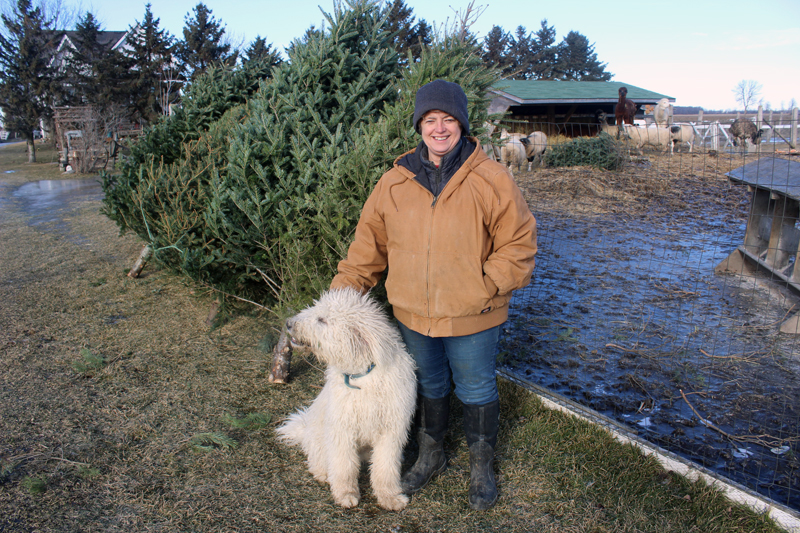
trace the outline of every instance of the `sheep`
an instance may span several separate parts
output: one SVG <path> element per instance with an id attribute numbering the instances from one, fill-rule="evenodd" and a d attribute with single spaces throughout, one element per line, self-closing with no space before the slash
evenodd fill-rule
<path id="1" fill-rule="evenodd" d="M 531 132 L 526 138 L 519 139 L 525 145 L 527 158 L 529 162 L 529 170 L 532 164 L 539 165 L 542 163 L 547 146 L 547 137 L 545 133 L 540 131 Z"/>
<path id="2" fill-rule="evenodd" d="M 627 124 L 623 126 L 625 134 L 632 145 L 636 147 L 637 151 L 641 155 L 643 146 L 651 146 L 657 148 L 661 148 L 663 153 L 672 145 L 671 132 L 669 128 L 653 125 L 645 127 L 640 127 Z"/>
<path id="3" fill-rule="evenodd" d="M 510 167 L 515 165 L 519 171 L 523 163 L 527 161 L 526 146 L 521 142 L 520 137 L 526 137 L 522 134 L 510 134 L 504 128 L 501 132 L 500 138 L 504 143 L 500 149 L 500 163 Z"/>
<path id="4" fill-rule="evenodd" d="M 690 124 L 675 124 L 669 127 L 671 140 L 670 151 L 672 152 L 676 146 L 682 143 L 689 143 L 689 153 L 692 153 L 695 136 L 694 127 Z"/>
<path id="5" fill-rule="evenodd" d="M 618 103 L 616 104 L 615 111 L 615 117 L 617 125 L 620 126 L 624 124 L 634 125 L 634 118 L 636 110 L 636 104 L 626 98 L 628 92 L 626 87 L 620 87 L 618 91 L 619 97 Z"/>
<path id="6" fill-rule="evenodd" d="M 547 147 L 547 138 L 545 133 L 538 131 L 533 132 L 526 136 L 521 133 L 513 133 L 509 134 L 507 130 L 503 129 L 500 136 L 501 140 L 507 141 L 501 148 L 500 161 L 507 165 L 516 164 L 518 169 L 522 166 L 523 159 L 528 161 L 528 170 L 531 170 L 533 163 L 540 164 L 543 159 L 543 155 Z M 519 147 L 523 148 L 520 154 Z"/>
<path id="7" fill-rule="evenodd" d="M 670 105 L 668 98 L 663 98 L 658 101 L 656 105 L 653 113 L 653 117 L 656 124 L 663 126 L 668 124 L 670 115 L 669 110 Z"/>
<path id="8" fill-rule="evenodd" d="M 743 152 L 747 150 L 747 141 L 750 140 L 754 145 L 758 145 L 763 131 L 756 126 L 751 120 L 744 118 L 738 118 L 731 123 L 730 132 L 733 138 L 733 142 L 734 146 L 738 146 L 738 141 L 741 140 L 743 148 Z"/>

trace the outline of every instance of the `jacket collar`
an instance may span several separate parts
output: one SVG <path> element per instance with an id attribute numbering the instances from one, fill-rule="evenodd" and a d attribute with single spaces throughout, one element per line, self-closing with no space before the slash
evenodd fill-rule
<path id="1" fill-rule="evenodd" d="M 463 145 L 461 151 L 461 157 L 462 163 L 450 180 L 455 182 L 452 186 L 448 184 L 442 192 L 443 197 L 449 196 L 451 191 L 455 190 L 473 169 L 489 158 L 485 153 L 476 137 L 464 137 L 468 142 Z M 394 162 L 394 167 L 402 172 L 400 173 L 407 178 L 413 180 L 423 168 L 419 156 L 415 154 L 425 145 L 421 143 L 417 147 L 397 157 Z M 473 147 L 471 154 L 468 148 Z"/>

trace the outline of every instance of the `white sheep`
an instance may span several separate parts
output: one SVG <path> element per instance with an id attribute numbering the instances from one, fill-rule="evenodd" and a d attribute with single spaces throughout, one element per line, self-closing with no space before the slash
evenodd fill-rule
<path id="1" fill-rule="evenodd" d="M 643 146 L 651 146 L 656 148 L 660 148 L 664 153 L 672 144 L 670 128 L 654 125 L 643 127 L 632 125 L 624 125 L 624 133 L 631 145 L 635 146 L 641 156 Z"/>
<path id="2" fill-rule="evenodd" d="M 545 133 L 538 131 L 533 132 L 527 136 L 522 133 L 513 133 L 509 134 L 504 128 L 501 132 L 500 139 L 506 143 L 501 148 L 500 157 L 500 161 L 508 166 L 516 165 L 518 170 L 526 160 L 528 163 L 527 169 L 530 171 L 534 163 L 541 164 L 543 159 L 543 155 L 547 147 L 547 138 Z"/>
<path id="3" fill-rule="evenodd" d="M 517 170 L 521 169 L 523 163 L 527 162 L 526 146 L 521 142 L 521 138 L 527 138 L 524 134 L 515 133 L 511 134 L 504 128 L 501 132 L 500 139 L 503 143 L 500 149 L 500 162 L 507 166 L 516 166 Z"/>
<path id="4" fill-rule="evenodd" d="M 695 133 L 694 126 L 690 124 L 674 124 L 669 127 L 672 142 L 670 149 L 672 152 L 676 146 L 682 143 L 689 143 L 689 153 L 692 153 L 693 149 L 693 145 L 695 138 Z"/>
<path id="5" fill-rule="evenodd" d="M 670 104 L 668 98 L 663 98 L 658 101 L 656 105 L 653 113 L 653 117 L 656 124 L 663 126 L 667 125 L 669 121 L 670 112 Z"/>
<path id="6" fill-rule="evenodd" d="M 540 165 L 543 161 L 544 152 L 547 150 L 547 137 L 545 133 L 540 131 L 536 131 L 529 134 L 527 138 L 527 145 L 524 139 L 520 139 L 526 147 L 526 153 L 529 164 L 529 169 L 532 164 Z"/>

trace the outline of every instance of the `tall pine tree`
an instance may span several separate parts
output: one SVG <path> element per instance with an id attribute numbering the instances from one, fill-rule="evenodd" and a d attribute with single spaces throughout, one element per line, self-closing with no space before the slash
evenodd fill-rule
<path id="1" fill-rule="evenodd" d="M 412 9 L 408 7 L 403 0 L 394 0 L 389 9 L 386 31 L 396 34 L 393 39 L 395 49 L 399 55 L 399 59 L 402 65 L 407 64 L 410 56 L 412 62 L 419 59 L 422 48 L 431 44 L 431 38 L 432 30 L 425 20 L 421 19 L 415 24 Z"/>
<path id="2" fill-rule="evenodd" d="M 212 12 L 206 5 L 201 2 L 193 9 L 194 15 L 187 14 L 185 18 L 185 25 L 183 31 L 184 39 L 177 45 L 177 56 L 181 60 L 184 71 L 189 78 L 193 79 L 198 75 L 204 73 L 210 66 L 220 64 L 229 59 L 230 55 L 231 45 L 222 41 L 225 33 L 225 27 L 213 17 Z"/>
<path id="3" fill-rule="evenodd" d="M 134 75 L 130 87 L 133 97 L 130 105 L 133 118 L 149 123 L 156 121 L 160 116 L 168 114 L 168 106 L 177 100 L 179 86 L 181 83 L 177 66 L 174 60 L 174 37 L 167 31 L 159 28 L 160 20 L 153 16 L 150 3 L 147 3 L 143 20 L 134 27 L 129 43 L 130 49 L 127 54 L 131 62 L 131 68 Z"/>
<path id="4" fill-rule="evenodd" d="M 67 63 L 67 71 L 70 81 L 71 96 L 70 101 L 73 105 L 89 104 L 94 106 L 102 113 L 115 109 L 126 109 L 132 100 L 131 85 L 133 78 L 130 59 L 117 50 L 112 49 L 113 43 L 103 37 L 103 31 L 96 18 L 91 12 L 86 12 L 77 24 L 72 39 L 76 47 Z"/>
<path id="5" fill-rule="evenodd" d="M 247 49 L 243 52 L 242 59 L 242 64 L 247 65 L 255 62 L 264 63 L 270 68 L 278 66 L 284 61 L 277 50 L 272 49 L 272 44 L 267 44 L 266 39 L 258 35 Z"/>
<path id="6" fill-rule="evenodd" d="M 605 71 L 606 64 L 598 61 L 594 48 L 587 38 L 578 32 L 571 31 L 563 40 L 559 48 L 557 69 L 560 74 L 560 78 L 565 80 L 586 81 L 608 81 L 612 78 L 612 74 Z"/>
<path id="7" fill-rule="evenodd" d="M 532 44 L 532 58 L 533 62 L 532 69 L 532 79 L 541 80 L 552 80 L 558 77 L 557 68 L 559 47 L 556 44 L 556 31 L 554 27 L 547 25 L 547 19 L 542 19 L 540 28 L 535 34 Z"/>
<path id="8" fill-rule="evenodd" d="M 61 35 L 53 30 L 52 23 L 46 19 L 41 9 L 33 7 L 30 0 L 18 0 L 13 10 L 8 14 L 3 14 L 1 19 L 6 30 L 0 34 L 0 103 L 5 128 L 18 133 L 27 140 L 29 162 L 36 162 L 36 153 L 34 141 L 34 131 L 39 129 L 42 121 L 48 122 L 52 118 L 54 104 L 62 86 L 59 73 L 49 65 L 55 49 L 55 39 Z"/>
<path id="9" fill-rule="evenodd" d="M 534 48 L 534 39 L 524 26 L 518 26 L 514 35 L 509 45 L 509 50 L 510 64 L 507 70 L 511 79 L 522 80 L 532 79 L 535 59 L 532 49 Z"/>
<path id="10" fill-rule="evenodd" d="M 505 72 L 506 68 L 510 67 L 512 61 L 509 52 L 511 41 L 511 37 L 500 26 L 493 26 L 483 41 L 482 56 L 483 62 L 486 66 L 499 69 Z"/>

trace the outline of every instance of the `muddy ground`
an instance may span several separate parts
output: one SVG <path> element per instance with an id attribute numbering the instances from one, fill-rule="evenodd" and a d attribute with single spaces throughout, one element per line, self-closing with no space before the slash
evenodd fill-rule
<path id="1" fill-rule="evenodd" d="M 762 274 L 740 276 L 715 274 L 714 267 L 743 241 L 750 197 L 745 187 L 731 184 L 724 174 L 758 156 L 693 154 L 681 153 L 672 157 L 649 154 L 646 160 L 635 160 L 620 173 L 602 173 L 591 169 L 543 170 L 517 175 L 540 226 L 540 249 L 534 283 L 516 294 L 503 342 L 503 365 L 510 371 L 614 419 L 648 439 L 795 509 L 800 509 L 800 378 L 800 347 L 795 336 L 778 333 L 778 325 L 799 308 L 800 299 Z"/>

